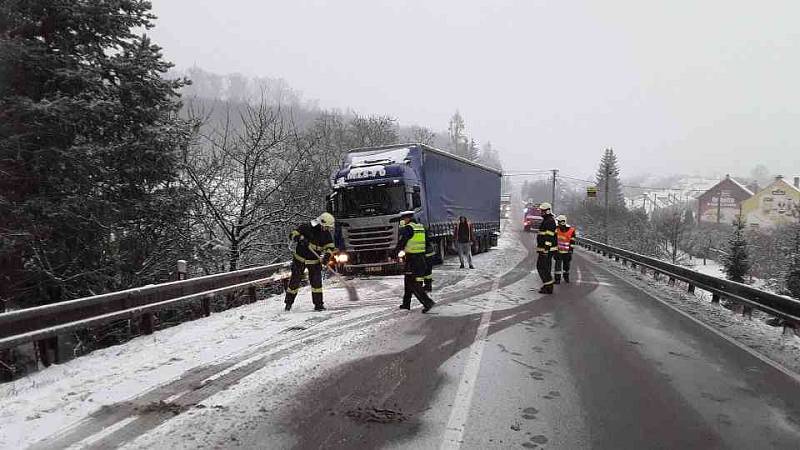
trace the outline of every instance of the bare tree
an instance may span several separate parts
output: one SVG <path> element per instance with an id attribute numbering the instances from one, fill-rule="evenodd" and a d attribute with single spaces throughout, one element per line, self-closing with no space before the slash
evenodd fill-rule
<path id="1" fill-rule="evenodd" d="M 678 251 L 683 238 L 689 227 L 685 219 L 685 210 L 677 207 L 664 209 L 653 215 L 653 224 L 657 233 L 661 237 L 662 249 L 662 253 L 669 256 L 673 264 L 678 262 L 679 256 Z"/>
<path id="2" fill-rule="evenodd" d="M 397 143 L 399 138 L 397 124 L 397 120 L 390 116 L 384 115 L 361 116 L 356 114 L 349 124 L 349 134 L 348 141 L 350 147 L 361 147 L 376 146 Z"/>
<path id="3" fill-rule="evenodd" d="M 405 131 L 405 135 L 403 140 L 411 142 L 424 144 L 432 146 L 436 146 L 437 140 L 437 136 L 435 132 L 426 127 L 414 125 Z"/>
<path id="4" fill-rule="evenodd" d="M 278 106 L 274 108 L 263 102 L 258 105 L 243 105 L 236 113 L 228 107 L 224 123 L 199 128 L 195 144 L 185 150 L 183 159 L 186 182 L 196 195 L 195 218 L 210 243 L 227 254 L 228 270 L 236 270 L 243 258 L 248 259 L 260 254 L 274 252 L 275 238 L 281 234 L 286 222 L 297 215 L 309 195 L 303 191 L 303 176 L 299 173 L 308 167 L 308 157 L 314 141 L 298 132 L 290 116 Z"/>

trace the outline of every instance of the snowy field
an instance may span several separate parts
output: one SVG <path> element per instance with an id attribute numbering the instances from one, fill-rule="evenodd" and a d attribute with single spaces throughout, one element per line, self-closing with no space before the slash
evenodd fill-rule
<path id="1" fill-rule="evenodd" d="M 136 418 L 135 412 L 174 407 L 190 410 L 130 443 L 131 448 L 156 447 L 161 433 L 187 432 L 186 448 L 196 447 L 206 435 L 203 445 L 217 445 L 220 437 L 239 424 L 220 422 L 218 430 L 208 430 L 205 436 L 192 431 L 192 418 L 231 404 L 238 398 L 260 392 L 258 401 L 248 402 L 255 411 L 239 411 L 243 417 L 252 417 L 279 407 L 297 387 L 325 370 L 363 355 L 359 355 L 359 341 L 381 339 L 382 328 L 420 313 L 420 306 L 414 299 L 410 313 L 397 310 L 402 292 L 402 276 L 357 279 L 360 302 L 349 302 L 344 288 L 326 281 L 325 300 L 328 311 L 314 313 L 308 288 L 302 289 L 290 313 L 283 312 L 283 296 L 276 296 L 134 339 L 122 345 L 103 349 L 0 386 L 0 449 L 26 448 L 52 435 L 80 437 L 75 448 L 91 445 L 102 445 L 102 439 Z M 480 285 L 484 286 L 520 262 L 528 254 L 513 233 L 505 233 L 492 251 L 474 257 L 476 270 L 458 269 L 458 258 L 451 259 L 434 270 L 435 283 L 451 282 L 448 286 L 434 291 L 433 300 Z M 444 303 L 434 310 L 438 314 L 470 314 L 480 307 L 468 300 Z M 89 419 L 104 418 L 106 428 L 89 433 L 82 430 Z M 213 382 L 221 380 L 224 387 L 212 395 L 191 400 Z M 519 299 L 510 299 L 501 292 L 496 308 L 513 307 Z M 385 347 L 389 352 L 395 343 L 387 342 Z M 266 385 L 272 391 L 262 392 Z"/>

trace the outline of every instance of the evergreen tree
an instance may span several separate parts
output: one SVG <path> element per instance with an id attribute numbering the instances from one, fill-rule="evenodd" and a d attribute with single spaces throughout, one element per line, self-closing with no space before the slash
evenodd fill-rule
<path id="1" fill-rule="evenodd" d="M 792 296 L 800 300 L 800 225 L 795 225 L 795 231 L 792 248 L 789 254 L 789 266 L 786 278 L 786 284 L 789 291 Z"/>
<path id="2" fill-rule="evenodd" d="M 480 154 L 479 161 L 485 165 L 498 169 L 502 170 L 502 164 L 498 153 L 490 142 L 487 141 L 484 145 L 482 149 Z"/>
<path id="3" fill-rule="evenodd" d="M 624 198 L 621 183 L 619 178 L 620 172 L 616 155 L 611 148 L 605 150 L 603 157 L 601 159 L 599 168 L 596 176 L 597 182 L 597 192 L 598 204 L 605 205 L 606 185 L 608 186 L 608 202 L 609 208 L 619 208 L 624 207 Z"/>
<path id="4" fill-rule="evenodd" d="M 457 110 L 449 122 L 448 129 L 449 137 L 448 150 L 452 153 L 462 156 L 466 155 L 467 140 L 465 134 L 465 123 L 463 118 Z"/>
<path id="5" fill-rule="evenodd" d="M 466 151 L 464 157 L 472 161 L 478 161 L 480 155 L 480 151 L 478 145 L 474 139 L 470 139 L 468 146 L 466 147 Z"/>
<path id="6" fill-rule="evenodd" d="M 0 129 L 0 271 L 6 278 L 0 281 L 0 297 L 29 303 L 52 302 L 156 281 L 173 267 L 178 256 L 186 257 L 187 226 L 180 214 L 187 206 L 185 191 L 177 186 L 177 149 L 188 141 L 189 127 L 176 117 L 180 105 L 177 92 L 185 82 L 161 78 L 170 67 L 150 38 L 133 32 L 153 27 L 150 2 L 138 0 L 77 1 L 71 0 L 11 0 L 0 3 Z"/>
<path id="7" fill-rule="evenodd" d="M 744 235 L 745 223 L 741 216 L 737 216 L 733 224 L 733 231 L 729 239 L 727 253 L 723 259 L 724 269 L 728 278 L 733 281 L 743 283 L 751 268 L 749 257 L 748 245 Z"/>

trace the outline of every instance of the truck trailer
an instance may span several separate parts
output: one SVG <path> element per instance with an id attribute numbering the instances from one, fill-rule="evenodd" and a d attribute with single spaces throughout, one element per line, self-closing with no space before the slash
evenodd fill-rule
<path id="1" fill-rule="evenodd" d="M 479 253 L 496 245 L 500 227 L 500 193 L 502 172 L 424 144 L 410 143 L 376 147 L 349 150 L 331 177 L 332 191 L 328 198 L 328 209 L 336 218 L 335 236 L 337 247 L 343 251 L 336 256 L 338 269 L 346 273 L 397 273 L 402 264 L 395 251 L 398 241 L 400 213 L 412 209 L 418 222 L 424 224 L 435 246 L 438 262 L 442 261 L 453 246 L 453 233 L 458 217 L 464 215 L 473 224 L 476 242 L 473 246 L 474 253 Z"/>

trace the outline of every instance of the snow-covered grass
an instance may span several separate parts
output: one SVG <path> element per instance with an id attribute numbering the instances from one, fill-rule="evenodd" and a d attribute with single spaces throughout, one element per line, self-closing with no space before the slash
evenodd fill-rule
<path id="1" fill-rule="evenodd" d="M 44 438 L 71 428 L 102 408 L 129 401 L 170 383 L 200 368 L 220 365 L 219 371 L 248 364 L 261 357 L 283 351 L 291 351 L 238 383 L 257 383 L 289 376 L 298 382 L 314 373 L 313 367 L 324 356 L 338 352 L 348 343 L 357 341 L 386 322 L 366 323 L 372 317 L 405 317 L 396 311 L 402 292 L 402 276 L 355 279 L 361 301 L 349 302 L 344 288 L 326 280 L 325 301 L 329 311 L 313 313 L 309 289 L 302 289 L 291 313 L 283 312 L 282 295 L 218 313 L 206 318 L 158 331 L 152 335 L 139 337 L 121 345 L 95 351 L 88 355 L 48 368 L 12 382 L 0 385 L 0 449 L 22 449 Z M 448 260 L 445 265 L 434 270 L 435 283 L 450 279 L 454 283 L 436 291 L 434 297 L 482 283 L 507 271 L 528 254 L 513 233 L 501 235 L 497 248 L 474 257 L 476 270 L 458 270 L 458 258 Z M 296 351 L 292 345 L 326 333 L 334 335 Z M 365 328 L 344 326 L 359 321 L 365 322 Z M 222 403 L 218 393 L 210 401 Z"/>
<path id="2" fill-rule="evenodd" d="M 592 258 L 605 261 L 599 265 L 612 272 L 626 278 L 649 294 L 685 312 L 772 360 L 795 372 L 800 374 L 800 340 L 794 334 L 782 335 L 782 328 L 768 325 L 766 321 L 770 316 L 755 310 L 752 315 L 752 319 L 742 316 L 711 302 L 711 294 L 699 289 L 693 294 L 687 293 L 686 283 L 678 282 L 674 285 L 669 285 L 666 277 L 656 280 L 651 276 L 642 275 L 639 271 L 592 254 Z M 719 276 L 719 265 L 708 264 L 703 271 L 710 275 Z"/>

